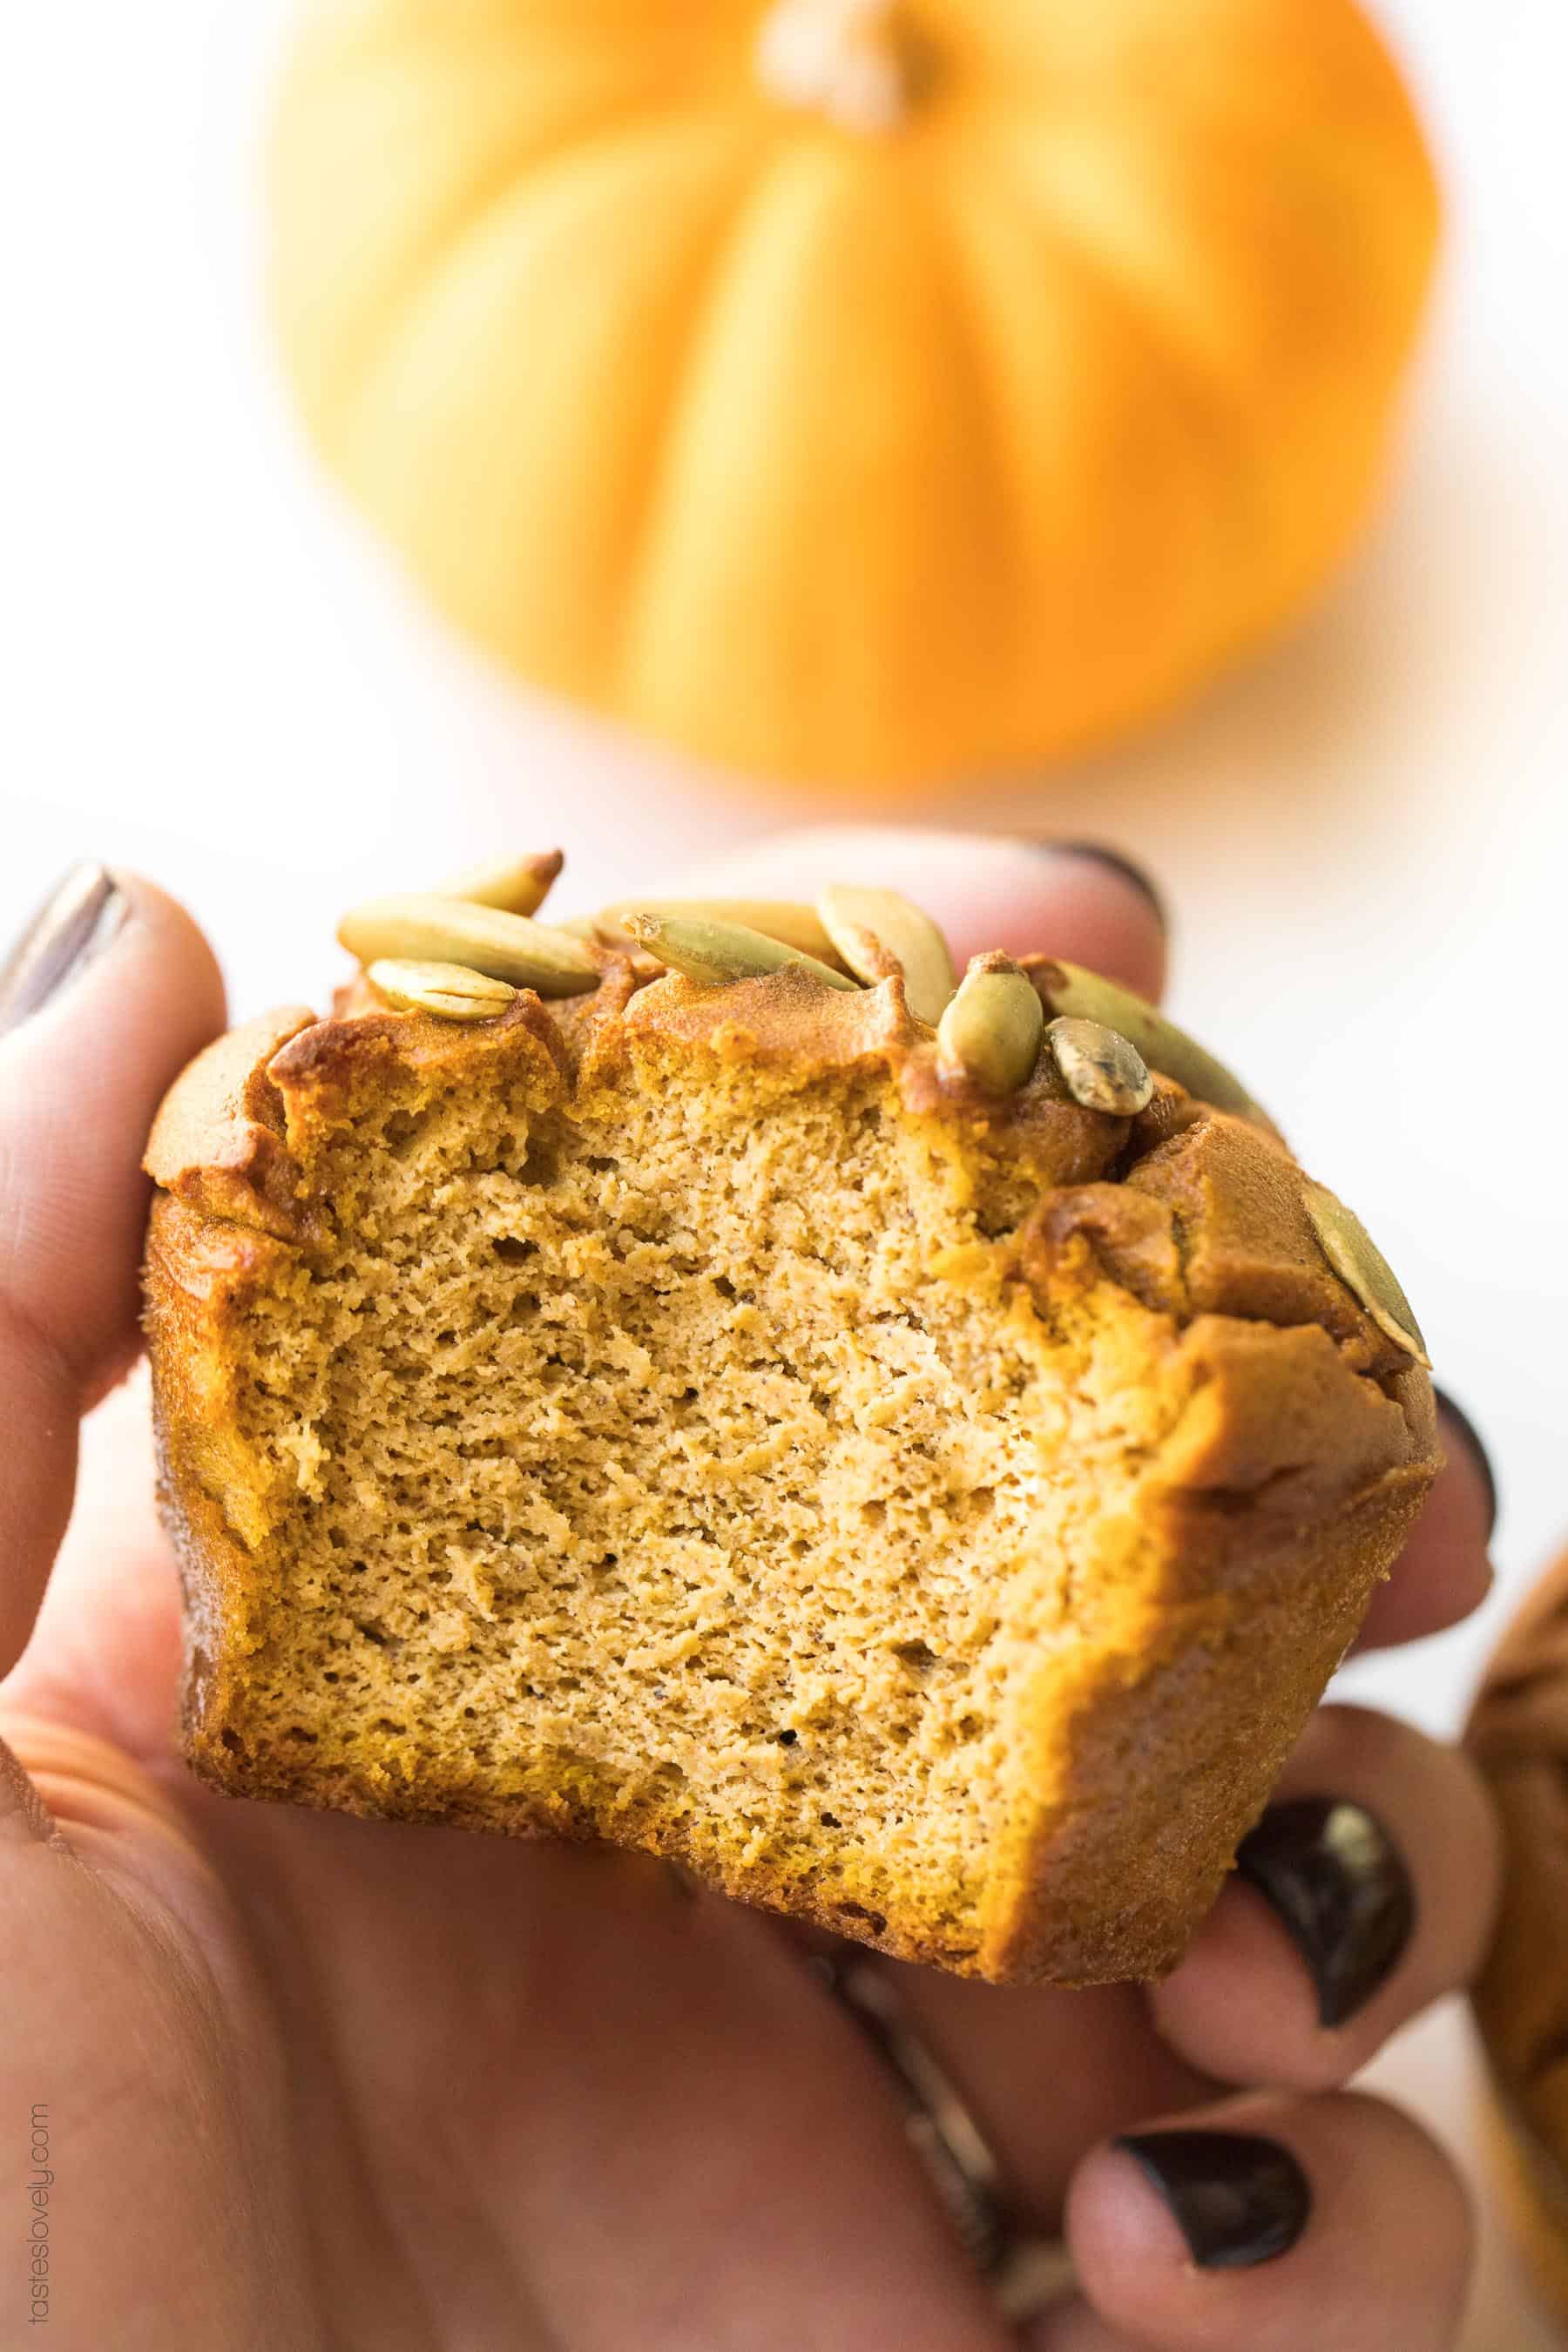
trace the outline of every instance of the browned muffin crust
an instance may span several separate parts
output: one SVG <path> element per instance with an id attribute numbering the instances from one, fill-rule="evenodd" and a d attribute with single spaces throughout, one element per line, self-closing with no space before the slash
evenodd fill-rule
<path id="1" fill-rule="evenodd" d="M 1210 1110 L 1163 1079 L 1147 1110 L 1131 1121 L 1080 1108 L 1044 1057 L 1029 1083 L 1000 1102 L 952 1077 L 893 978 L 855 993 L 829 991 L 792 969 L 722 989 L 699 987 L 602 950 L 599 989 L 548 1006 L 526 990 L 500 1019 L 467 1027 L 383 1011 L 361 982 L 329 1022 L 295 1009 L 247 1025 L 204 1054 L 174 1088 L 154 1129 L 146 1163 L 159 1188 L 150 1231 L 146 1284 L 164 1508 L 180 1550 L 187 1599 L 186 1751 L 204 1777 L 245 1794 L 531 1834 L 606 1836 L 678 1857 L 730 1895 L 791 1911 L 896 1954 L 990 1978 L 1087 1982 L 1156 1975 L 1176 1960 L 1417 1513 L 1438 1464 L 1431 1385 L 1331 1271 L 1312 1233 L 1295 1162 L 1261 1128 Z M 315 1465 L 289 1490 L 262 1475 L 236 1412 L 236 1373 L 259 1297 L 310 1299 L 342 1234 L 330 1178 L 378 1118 L 487 1088 L 574 1133 L 605 1130 L 658 1102 L 690 1103 L 697 1120 L 787 1123 L 805 1102 L 868 1107 L 918 1156 L 950 1231 L 927 1279 L 963 1302 L 965 1364 L 987 1318 L 1074 1395 L 1075 1429 L 1104 1432 L 1103 1461 L 1049 1457 L 1074 1534 L 1066 1569 L 1040 1544 L 1008 1587 L 1010 1683 L 984 1753 L 994 1787 L 982 1836 L 939 1820 L 958 1894 L 875 1852 L 874 1822 L 784 1830 L 792 1783 L 760 1779 L 744 1822 L 714 1795 L 670 1797 L 619 1768 L 542 1774 L 514 1756 L 461 1775 L 420 1747 L 419 1726 L 352 1725 L 334 1753 L 258 1699 L 269 1643 L 299 1601 L 289 1581 Z"/>

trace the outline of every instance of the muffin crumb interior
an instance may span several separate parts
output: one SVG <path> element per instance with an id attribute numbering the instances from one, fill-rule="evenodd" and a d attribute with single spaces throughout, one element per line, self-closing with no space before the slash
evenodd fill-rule
<path id="1" fill-rule="evenodd" d="M 901 1114 L 887 1078 L 834 1071 L 761 1106 L 734 1088 L 605 1085 L 568 1105 L 530 1109 L 515 1084 L 407 1085 L 320 1143 L 303 1170 L 321 1230 L 310 1251 L 289 1252 L 246 1297 L 237 1344 L 238 1440 L 271 1504 L 261 1560 L 288 1561 L 256 1593 L 246 1719 L 222 1735 L 237 1753 L 309 1749 L 314 1783 L 346 1782 L 401 1812 L 461 1817 L 463 1794 L 517 1801 L 544 1830 L 602 1833 L 704 1865 L 722 1857 L 873 1936 L 889 1905 L 955 1961 L 977 1946 L 985 1871 L 1009 1853 L 1008 1822 L 1039 1807 L 1019 1714 L 1115 1595 L 1091 1590 L 1084 1547 L 1124 1507 L 1173 1409 L 1159 1385 L 1125 1380 L 1126 1329 L 1063 1306 L 1047 1325 L 1016 1275 L 1013 1229 L 1039 1192 L 966 1166 Z"/>

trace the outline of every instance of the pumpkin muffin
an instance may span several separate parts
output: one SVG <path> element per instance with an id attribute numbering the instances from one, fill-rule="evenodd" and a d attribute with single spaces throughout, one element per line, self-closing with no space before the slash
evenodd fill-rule
<path id="1" fill-rule="evenodd" d="M 1472 1998 L 1492 2084 L 1486 2120 L 1488 2145 L 1516 2238 L 1542 2294 L 1568 2327 L 1568 1553 L 1531 1593 L 1492 1658 L 1471 1717 L 1466 1741 L 1489 1785 L 1502 1821 L 1505 1861 L 1501 1904 L 1493 1946 Z"/>
<path id="2" fill-rule="evenodd" d="M 326 1020 L 295 1008 L 247 1024 L 205 1051 L 174 1087 L 153 1129 L 146 1293 L 163 1507 L 183 1562 L 187 1628 L 186 1751 L 201 1776 L 237 1794 L 523 1835 L 603 1839 L 678 1860 L 711 1886 L 910 1958 L 994 1979 L 1090 1982 L 1155 1976 L 1176 1960 L 1413 1522 L 1438 1465 L 1433 1398 L 1410 1309 L 1359 1223 L 1302 1171 L 1237 1081 L 1138 998 L 1053 959 L 979 958 L 958 988 L 935 926 L 891 893 L 829 891 L 819 908 L 628 908 L 557 929 L 531 919 L 555 860 L 357 910 L 339 935 L 366 966 Z"/>

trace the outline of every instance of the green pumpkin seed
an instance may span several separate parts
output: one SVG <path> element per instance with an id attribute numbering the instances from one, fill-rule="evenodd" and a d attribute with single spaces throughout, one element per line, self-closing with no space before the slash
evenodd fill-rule
<path id="1" fill-rule="evenodd" d="M 543 903 L 563 866 L 563 854 L 559 851 L 483 864 L 436 886 L 434 894 L 526 917 L 533 915 Z"/>
<path id="2" fill-rule="evenodd" d="M 425 1011 L 445 1020 L 466 1022 L 493 1019 L 516 999 L 519 992 L 511 984 L 451 963 L 379 958 L 368 966 L 366 975 L 372 985 L 396 1009 Z"/>
<path id="3" fill-rule="evenodd" d="M 1146 1108 L 1153 1094 L 1153 1079 L 1139 1052 L 1122 1034 L 1102 1024 L 1082 1018 L 1058 1017 L 1047 1024 L 1046 1036 L 1058 1068 L 1073 1099 L 1082 1107 L 1117 1116 L 1132 1117 Z"/>
<path id="4" fill-rule="evenodd" d="M 831 939 L 811 907 L 796 902 L 741 899 L 681 899 L 676 898 L 626 898 L 612 903 L 589 920 L 611 930 L 625 929 L 625 918 L 632 912 L 679 921 L 710 921 L 749 929 L 819 960 L 830 960 L 835 951 Z"/>
<path id="5" fill-rule="evenodd" d="M 1094 1021 L 1117 1032 L 1132 1045 L 1151 1070 L 1164 1074 L 1197 1099 L 1252 1121 L 1278 1137 L 1276 1123 L 1229 1070 L 1144 999 L 1107 978 L 1059 959 L 1033 967 L 1051 1013 Z"/>
<path id="6" fill-rule="evenodd" d="M 662 962 L 698 982 L 727 984 L 767 975 L 786 967 L 799 968 L 835 990 L 854 991 L 858 983 L 808 954 L 742 925 L 702 918 L 665 917 L 646 908 L 627 911 L 619 919 L 625 931 Z"/>
<path id="7" fill-rule="evenodd" d="M 561 933 L 507 911 L 430 894 L 390 897 L 354 908 L 339 924 L 337 937 L 345 949 L 365 965 L 381 959 L 451 963 L 535 991 L 544 998 L 581 993 L 598 985 L 600 971 L 580 944 Z"/>
<path id="8" fill-rule="evenodd" d="M 1383 1334 L 1427 1370 L 1432 1363 L 1416 1318 L 1394 1272 L 1357 1216 L 1327 1188 L 1310 1180 L 1303 1184 L 1303 1203 L 1324 1255 Z"/>
<path id="9" fill-rule="evenodd" d="M 886 976 L 880 960 L 889 958 L 902 974 L 906 1003 L 918 1019 L 936 1027 L 955 993 L 956 981 L 946 940 L 933 920 L 909 899 L 890 890 L 849 885 L 831 885 L 819 895 L 816 910 L 821 925 L 840 958 L 858 978 L 870 984 Z"/>
<path id="10" fill-rule="evenodd" d="M 940 1061 L 989 1092 L 1001 1095 L 1017 1091 L 1033 1074 L 1045 1020 L 1038 994 L 1026 974 L 1008 958 L 994 952 L 973 960 L 937 1026 Z"/>

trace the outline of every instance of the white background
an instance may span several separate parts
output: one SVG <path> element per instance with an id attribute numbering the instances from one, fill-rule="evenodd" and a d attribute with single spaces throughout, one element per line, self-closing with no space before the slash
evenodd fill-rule
<path id="1" fill-rule="evenodd" d="M 1312 1163 L 1358 1206 L 1402 1270 L 1447 1380 L 1490 1431 L 1504 1490 L 1500 1595 L 1470 1627 L 1355 1673 L 1355 1686 L 1435 1728 L 1452 1727 L 1510 1601 L 1568 1528 L 1563 936 L 1568 921 L 1568 194 L 1562 97 L 1568 47 L 1560 0 L 1388 0 L 1384 11 L 1426 101 L 1450 191 L 1447 268 L 1401 461 L 1378 528 L 1322 612 L 1246 677 L 1136 749 L 1018 793 L 954 795 L 938 814 L 1118 840 L 1163 876 L 1177 909 L 1175 1009 L 1254 1080 Z M 331 921 L 344 900 L 496 845 L 565 841 L 586 899 L 702 842 L 784 821 L 784 807 L 728 800 L 675 768 L 535 707 L 439 634 L 317 481 L 273 377 L 258 299 L 258 131 L 285 12 L 279 0 L 57 1 L 8 13 L 0 117 L 5 357 L 0 381 L 6 656 L 0 702 L 0 939 L 66 863 L 84 853 L 150 868 L 190 900 L 226 953 L 238 1012 L 325 986 Z M 1468 2096 L 1462 2021 L 1450 2011 L 1405 2038 L 1379 2078 L 1463 2140 Z M 1466 2352 L 1531 2352 L 1545 2343 L 1492 2242 Z"/>

